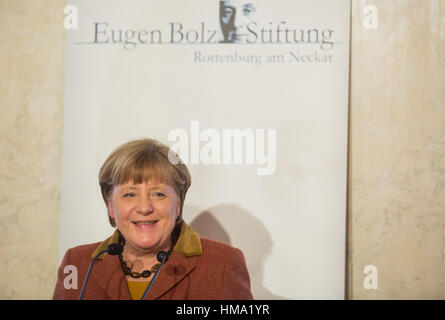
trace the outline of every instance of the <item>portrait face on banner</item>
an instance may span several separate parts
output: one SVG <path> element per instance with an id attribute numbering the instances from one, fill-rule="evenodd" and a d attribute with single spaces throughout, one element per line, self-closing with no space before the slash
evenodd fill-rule
<path id="1" fill-rule="evenodd" d="M 254 19 L 256 11 L 256 6 L 252 0 L 229 0 L 227 1 L 220 1 L 220 11 L 219 15 L 220 25 L 223 36 L 223 39 L 219 42 L 226 43 L 247 43 L 248 31 L 247 26 Z"/>

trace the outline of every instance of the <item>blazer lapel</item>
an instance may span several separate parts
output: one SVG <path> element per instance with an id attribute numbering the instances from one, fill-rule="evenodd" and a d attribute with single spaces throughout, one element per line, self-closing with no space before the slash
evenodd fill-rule
<path id="1" fill-rule="evenodd" d="M 161 297 L 172 289 L 187 276 L 192 272 L 195 267 L 193 261 L 195 259 L 189 259 L 185 257 L 180 253 L 174 250 L 169 259 L 162 268 L 158 276 L 146 297 L 146 300 L 153 300 L 161 298 Z"/>
<path id="2" fill-rule="evenodd" d="M 95 280 L 99 287 L 104 291 L 104 295 L 107 299 L 118 300 L 129 300 L 130 298 L 128 287 L 124 274 L 122 270 L 118 256 L 107 255 L 101 260 L 96 261 L 97 266 L 94 267 L 91 277 Z"/>

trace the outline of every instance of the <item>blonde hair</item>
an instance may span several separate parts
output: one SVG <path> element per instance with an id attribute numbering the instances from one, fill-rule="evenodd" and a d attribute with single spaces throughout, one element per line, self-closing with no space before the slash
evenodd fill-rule
<path id="1" fill-rule="evenodd" d="M 128 142 L 120 146 L 113 151 L 105 161 L 99 172 L 99 183 L 105 204 L 108 206 L 109 199 L 115 185 L 123 184 L 131 181 L 136 184 L 145 182 L 152 179 L 171 185 L 175 190 L 180 199 L 180 212 L 176 222 L 178 225 L 182 220 L 182 214 L 183 206 L 186 194 L 191 184 L 191 176 L 189 171 L 185 164 L 181 161 L 174 165 L 169 159 L 170 148 L 156 140 L 152 139 L 141 139 Z M 114 219 L 108 216 L 110 224 L 114 227 L 116 226 Z M 174 157 L 179 160 L 179 156 L 173 153 Z"/>

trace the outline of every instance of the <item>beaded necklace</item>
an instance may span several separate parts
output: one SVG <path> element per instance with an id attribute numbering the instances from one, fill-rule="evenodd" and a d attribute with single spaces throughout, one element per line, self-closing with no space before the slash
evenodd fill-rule
<path id="1" fill-rule="evenodd" d="M 160 262 L 154 265 L 149 270 L 144 270 L 141 272 L 135 272 L 131 270 L 127 263 L 123 258 L 122 253 L 120 253 L 119 258 L 121 265 L 124 274 L 129 276 L 133 278 L 146 278 L 150 277 L 152 273 L 155 273 L 160 266 Z M 172 243 L 167 255 L 170 257 L 173 251 L 180 234 L 180 229 L 179 225 L 176 225 L 171 235 L 171 241 Z M 119 231 L 119 242 L 123 247 L 125 244 L 125 239 Z"/>

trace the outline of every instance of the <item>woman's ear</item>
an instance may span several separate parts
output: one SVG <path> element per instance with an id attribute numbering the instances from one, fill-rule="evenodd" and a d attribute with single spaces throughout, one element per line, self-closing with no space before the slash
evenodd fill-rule
<path id="1" fill-rule="evenodd" d="M 180 206 L 181 204 L 180 197 L 178 197 L 177 202 L 177 210 L 175 218 L 177 219 L 179 217 L 180 213 L 180 208 L 181 210 Z"/>
<path id="2" fill-rule="evenodd" d="M 112 204 L 110 203 L 112 202 L 110 198 L 108 201 L 108 203 L 107 208 L 109 216 L 114 219 L 115 219 L 115 215 Z"/>

